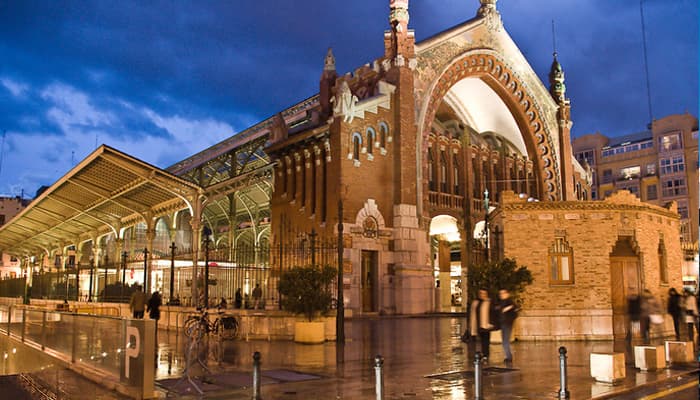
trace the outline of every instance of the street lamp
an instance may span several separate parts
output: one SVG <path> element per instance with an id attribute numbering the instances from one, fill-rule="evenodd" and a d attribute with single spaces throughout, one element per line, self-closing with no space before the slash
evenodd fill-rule
<path id="1" fill-rule="evenodd" d="M 143 289 L 144 293 L 148 293 L 149 291 L 148 285 L 149 281 L 148 276 L 148 256 L 149 252 L 147 248 L 144 248 L 143 252 L 144 256 L 144 276 Z"/>
<path id="2" fill-rule="evenodd" d="M 88 301 L 88 302 L 92 302 L 92 293 L 94 269 L 94 259 L 91 257 L 89 261 L 90 274 L 89 277 Z"/>
<path id="3" fill-rule="evenodd" d="M 209 307 L 209 248 L 210 240 L 209 238 L 212 233 L 211 229 L 205 225 L 203 228 L 203 238 L 205 250 L 205 255 L 204 288 L 204 307 L 207 308 Z"/>
<path id="4" fill-rule="evenodd" d="M 345 341 L 344 324 L 344 314 L 343 271 L 343 255 L 344 251 L 343 244 L 343 212 L 342 199 L 339 199 L 338 204 L 338 241 L 337 245 L 338 249 L 338 266 L 337 289 L 337 302 L 336 309 L 337 313 L 336 318 L 336 342 L 343 345 Z"/>
<path id="5" fill-rule="evenodd" d="M 489 242 L 489 223 L 488 219 L 489 209 L 489 194 L 488 189 L 485 189 L 484 194 L 485 224 L 484 223 L 485 246 L 485 252 L 486 262 L 490 261 Z"/>
<path id="6" fill-rule="evenodd" d="M 174 293 L 174 274 L 175 254 L 176 246 L 174 242 L 172 242 L 170 247 L 171 251 L 171 258 L 170 279 L 170 291 L 169 293 L 170 299 L 169 303 L 171 303 L 174 298 L 173 291 Z"/>

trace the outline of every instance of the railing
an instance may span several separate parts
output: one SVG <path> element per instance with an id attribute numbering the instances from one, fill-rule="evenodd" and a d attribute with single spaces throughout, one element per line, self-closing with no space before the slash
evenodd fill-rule
<path id="1" fill-rule="evenodd" d="M 130 320 L 110 316 L 72 313 L 25 305 L 0 305 L 0 333 L 61 360 L 76 368 L 87 376 L 97 380 L 103 379 L 113 382 L 118 390 L 123 393 L 132 393 L 133 389 L 129 389 L 130 383 L 120 383 L 120 375 L 125 367 L 125 357 L 134 357 L 134 346 L 140 346 L 144 359 L 155 357 L 154 349 L 150 348 L 151 355 L 146 354 L 143 337 L 130 346 L 126 339 L 129 328 L 135 331 Z M 131 365 L 136 364 L 134 358 Z M 147 322 L 140 320 L 141 324 Z M 108 311 L 114 311 L 107 307 Z"/>
<path id="2" fill-rule="evenodd" d="M 430 204 L 439 208 L 450 208 L 463 209 L 465 204 L 463 196 L 431 191 L 429 194 L 429 200 Z"/>

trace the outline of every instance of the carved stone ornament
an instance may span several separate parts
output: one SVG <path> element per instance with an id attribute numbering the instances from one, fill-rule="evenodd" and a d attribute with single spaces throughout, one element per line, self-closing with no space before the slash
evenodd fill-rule
<path id="1" fill-rule="evenodd" d="M 362 226 L 363 231 L 362 233 L 364 237 L 369 238 L 377 238 L 378 234 L 378 227 L 377 220 L 373 217 L 370 216 L 365 219 Z"/>
<path id="2" fill-rule="evenodd" d="M 339 116 L 344 116 L 344 122 L 352 122 L 354 118 L 356 105 L 358 101 L 358 97 L 352 94 L 350 87 L 346 81 L 342 81 L 342 82 L 335 97 L 331 98 L 331 102 L 334 103 L 334 115 Z"/>

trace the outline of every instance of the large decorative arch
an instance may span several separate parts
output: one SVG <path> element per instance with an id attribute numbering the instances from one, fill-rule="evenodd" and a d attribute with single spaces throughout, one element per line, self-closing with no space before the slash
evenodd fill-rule
<path id="1" fill-rule="evenodd" d="M 499 96 L 512 114 L 523 137 L 528 153 L 535 156 L 532 160 L 539 172 L 538 191 L 543 194 L 547 200 L 561 199 L 561 182 L 558 163 L 558 151 L 549 128 L 546 123 L 542 107 L 521 79 L 495 51 L 482 49 L 463 53 L 452 60 L 429 86 L 427 99 L 423 104 L 419 119 L 419 150 L 423 168 L 426 164 L 427 153 L 423 150 L 427 145 L 427 138 L 438 108 L 449 89 L 464 78 L 479 78 Z"/>

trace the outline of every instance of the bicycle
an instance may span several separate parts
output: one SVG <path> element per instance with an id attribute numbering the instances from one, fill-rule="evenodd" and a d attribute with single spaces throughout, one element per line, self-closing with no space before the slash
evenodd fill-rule
<path id="1" fill-rule="evenodd" d="M 187 318 L 184 324 L 184 330 L 185 336 L 189 338 L 194 337 L 200 338 L 206 334 L 212 333 L 216 334 L 225 339 L 231 339 L 237 336 L 239 324 L 237 318 L 233 316 L 221 316 L 216 318 L 210 322 L 208 310 L 204 309 L 200 309 L 198 314 L 192 315 Z"/>

